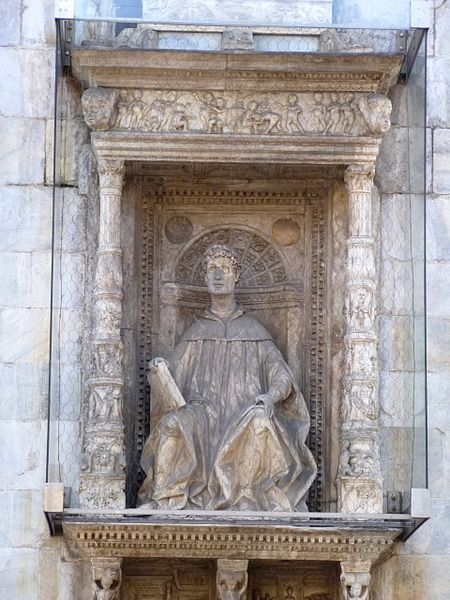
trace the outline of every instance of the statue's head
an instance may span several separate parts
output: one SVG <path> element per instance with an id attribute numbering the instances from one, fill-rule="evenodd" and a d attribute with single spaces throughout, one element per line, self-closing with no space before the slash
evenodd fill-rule
<path id="1" fill-rule="evenodd" d="M 240 275 L 240 265 L 238 257 L 227 246 L 219 244 L 215 244 L 207 250 L 204 257 L 205 277 L 206 283 L 211 294 L 229 294 L 233 292 Z"/>

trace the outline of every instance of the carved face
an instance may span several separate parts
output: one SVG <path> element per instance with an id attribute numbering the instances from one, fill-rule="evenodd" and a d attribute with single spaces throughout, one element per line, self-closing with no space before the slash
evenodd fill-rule
<path id="1" fill-rule="evenodd" d="M 229 258 L 217 256 L 208 260 L 206 267 L 206 281 L 209 292 L 213 295 L 225 295 L 233 293 L 237 280 L 237 275 L 233 267 L 232 261 Z"/>
<path id="2" fill-rule="evenodd" d="M 362 591 L 362 587 L 360 583 L 355 583 L 351 586 L 350 593 L 350 598 L 360 598 Z"/>
<path id="3" fill-rule="evenodd" d="M 118 98 L 117 92 L 115 90 L 103 88 L 89 88 L 82 94 L 82 105 L 85 122 L 91 129 L 100 131 L 109 130 L 116 118 L 117 110 L 116 106 Z"/>

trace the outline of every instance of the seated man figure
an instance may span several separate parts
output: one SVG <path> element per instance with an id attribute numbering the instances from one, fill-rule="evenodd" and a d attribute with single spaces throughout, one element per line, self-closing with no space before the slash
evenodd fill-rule
<path id="1" fill-rule="evenodd" d="M 289 368 L 266 329 L 251 315 L 236 306 L 234 291 L 240 270 L 238 259 L 228 247 L 215 244 L 205 254 L 206 281 L 211 297 L 211 305 L 204 315 L 185 331 L 180 341 L 168 358 L 167 365 L 185 401 L 184 406 L 167 410 L 154 425 L 142 453 L 141 464 L 147 476 L 139 492 L 139 506 L 166 509 L 210 509 L 281 511 L 306 511 L 306 495 L 316 473 L 315 461 L 305 443 L 309 427 L 309 416 L 304 400 Z M 158 358 L 151 360 L 149 380 L 160 362 L 165 360 Z M 152 403 L 159 401 L 152 392 Z"/>

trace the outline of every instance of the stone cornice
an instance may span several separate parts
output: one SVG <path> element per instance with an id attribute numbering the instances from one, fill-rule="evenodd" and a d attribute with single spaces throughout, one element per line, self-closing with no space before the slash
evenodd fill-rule
<path id="1" fill-rule="evenodd" d="M 233 558 L 281 560 L 336 561 L 364 560 L 373 563 L 385 558 L 390 552 L 394 542 L 402 531 L 398 529 L 372 530 L 359 529 L 302 528 L 267 525 L 242 526 L 237 524 L 233 525 L 138 523 L 103 523 L 67 522 L 63 523 L 64 537 L 73 556 L 88 558 L 97 557 L 150 557 Z"/>
<path id="2" fill-rule="evenodd" d="M 121 88 L 206 90 L 217 91 L 253 91 L 264 92 L 279 91 L 292 92 L 315 91 L 373 92 L 387 93 L 397 80 L 403 58 L 403 54 L 345 54 L 240 52 L 235 54 L 223 52 L 199 52 L 152 50 L 128 50 L 89 48 L 73 48 L 72 53 L 72 68 L 74 76 L 80 80 L 85 87 L 98 86 Z"/>
<path id="3" fill-rule="evenodd" d="M 129 161 L 175 162 L 260 163 L 298 164 L 315 164 L 344 165 L 352 163 L 374 163 L 378 154 L 381 137 L 377 136 L 371 137 L 318 136 L 267 136 L 228 134 L 217 135 L 213 134 L 177 134 L 167 133 L 161 134 L 113 131 L 92 133 L 91 138 L 94 151 L 99 159 L 123 159 Z"/>

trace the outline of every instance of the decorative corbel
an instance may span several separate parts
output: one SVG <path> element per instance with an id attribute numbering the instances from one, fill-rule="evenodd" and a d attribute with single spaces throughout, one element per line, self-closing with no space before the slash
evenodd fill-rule
<path id="1" fill-rule="evenodd" d="M 216 578 L 217 592 L 217 596 L 218 600 L 244 600 L 248 581 L 248 575 L 247 571 L 248 565 L 248 560 L 239 560 L 217 559 L 217 574 Z"/>
<path id="2" fill-rule="evenodd" d="M 122 581 L 121 563 L 121 559 L 111 558 L 91 558 L 92 580 L 92 600 L 119 600 L 120 596 L 120 589 Z"/>
<path id="3" fill-rule="evenodd" d="M 371 577 L 370 572 L 371 562 L 353 562 L 351 563 L 341 562 L 341 576 L 342 594 L 343 600 L 369 600 L 370 584 Z"/>
<path id="4" fill-rule="evenodd" d="M 118 93 L 116 89 L 97 87 L 86 89 L 82 96 L 82 106 L 84 119 L 89 128 L 95 131 L 106 131 L 112 128 L 115 122 L 117 115 Z"/>

